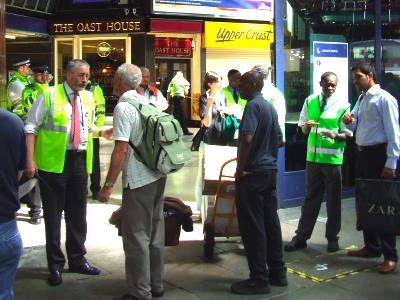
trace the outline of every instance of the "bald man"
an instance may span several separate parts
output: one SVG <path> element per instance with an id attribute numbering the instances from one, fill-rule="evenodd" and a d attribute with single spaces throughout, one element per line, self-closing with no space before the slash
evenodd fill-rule
<path id="1" fill-rule="evenodd" d="M 278 115 L 272 104 L 265 100 L 261 92 L 264 84 L 262 74 L 254 70 L 241 75 L 239 86 L 240 97 L 248 101 L 247 102 L 239 129 L 237 167 L 235 177 L 235 197 L 240 234 L 244 245 L 250 273 L 250 278 L 246 280 L 232 284 L 231 289 L 232 293 L 245 295 L 254 294 L 270 294 L 270 284 L 281 286 L 287 286 L 286 267 L 283 261 L 282 242 L 282 236 L 279 218 L 277 212 L 277 163 L 279 148 L 279 142 L 282 138 L 279 128 Z"/>

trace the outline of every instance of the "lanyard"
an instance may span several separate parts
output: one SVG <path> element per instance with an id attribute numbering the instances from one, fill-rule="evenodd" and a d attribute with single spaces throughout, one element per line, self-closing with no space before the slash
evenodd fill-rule
<path id="1" fill-rule="evenodd" d="M 84 127 L 83 112 L 82 103 L 82 99 L 80 102 L 80 111 L 81 115 L 80 122 L 82 126 L 83 129 Z M 69 102 L 71 105 L 72 108 L 73 104 L 69 97 L 67 92 L 65 88 L 65 86 L 63 86 L 64 88 L 65 93 Z M 79 93 L 78 94 L 79 96 Z M 77 100 L 78 102 L 78 99 Z"/>

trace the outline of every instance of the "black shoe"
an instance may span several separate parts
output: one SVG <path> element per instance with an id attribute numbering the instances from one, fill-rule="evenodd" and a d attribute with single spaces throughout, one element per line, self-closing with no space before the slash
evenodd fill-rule
<path id="1" fill-rule="evenodd" d="M 191 136 L 189 135 L 193 135 L 193 133 L 188 131 L 189 132 L 184 133 L 184 135 Z"/>
<path id="2" fill-rule="evenodd" d="M 284 277 L 277 278 L 272 276 L 269 276 L 269 281 L 270 285 L 283 287 L 288 285 L 288 281 L 286 276 Z"/>
<path id="3" fill-rule="evenodd" d="M 54 286 L 60 285 L 63 282 L 61 272 L 57 271 L 54 271 L 50 273 L 47 280 L 49 284 L 49 285 Z"/>
<path id="4" fill-rule="evenodd" d="M 288 252 L 296 251 L 296 250 L 307 247 L 307 243 L 302 241 L 301 241 L 295 237 L 294 237 L 291 242 L 284 246 L 284 250 Z"/>
<path id="5" fill-rule="evenodd" d="M 251 279 L 248 279 L 241 282 L 238 282 L 231 285 L 231 292 L 235 294 L 247 295 L 256 294 L 266 294 L 270 293 L 271 289 L 270 285 L 264 281 Z"/>
<path id="6" fill-rule="evenodd" d="M 87 262 L 82 265 L 76 268 L 69 268 L 69 272 L 79 273 L 89 275 L 99 275 L 101 272 L 102 271 L 98 269 L 89 265 Z"/>
<path id="7" fill-rule="evenodd" d="M 34 225 L 38 225 L 41 224 L 41 218 L 40 213 L 36 214 L 30 214 L 30 218 L 28 222 L 29 223 Z"/>
<path id="8" fill-rule="evenodd" d="M 336 252 L 340 250 L 339 248 L 338 241 L 337 239 L 328 239 L 328 243 L 327 248 L 328 252 Z"/>
<path id="9" fill-rule="evenodd" d="M 152 297 L 162 297 L 164 295 L 164 291 L 157 292 L 155 291 L 151 291 Z"/>

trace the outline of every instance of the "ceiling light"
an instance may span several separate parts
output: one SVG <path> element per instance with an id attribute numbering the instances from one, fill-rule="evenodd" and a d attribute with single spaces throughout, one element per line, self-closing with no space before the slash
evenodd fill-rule
<path id="1" fill-rule="evenodd" d="M 12 35 L 5 35 L 5 38 L 8 39 L 16 39 L 16 37 Z"/>

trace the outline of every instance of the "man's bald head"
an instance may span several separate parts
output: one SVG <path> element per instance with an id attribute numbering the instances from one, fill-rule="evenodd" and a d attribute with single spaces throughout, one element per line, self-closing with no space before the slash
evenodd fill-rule
<path id="1" fill-rule="evenodd" d="M 249 99 L 256 93 L 262 91 L 264 84 L 263 77 L 261 73 L 256 71 L 250 71 L 243 74 L 240 79 L 239 90 L 241 98 L 248 100 Z"/>

